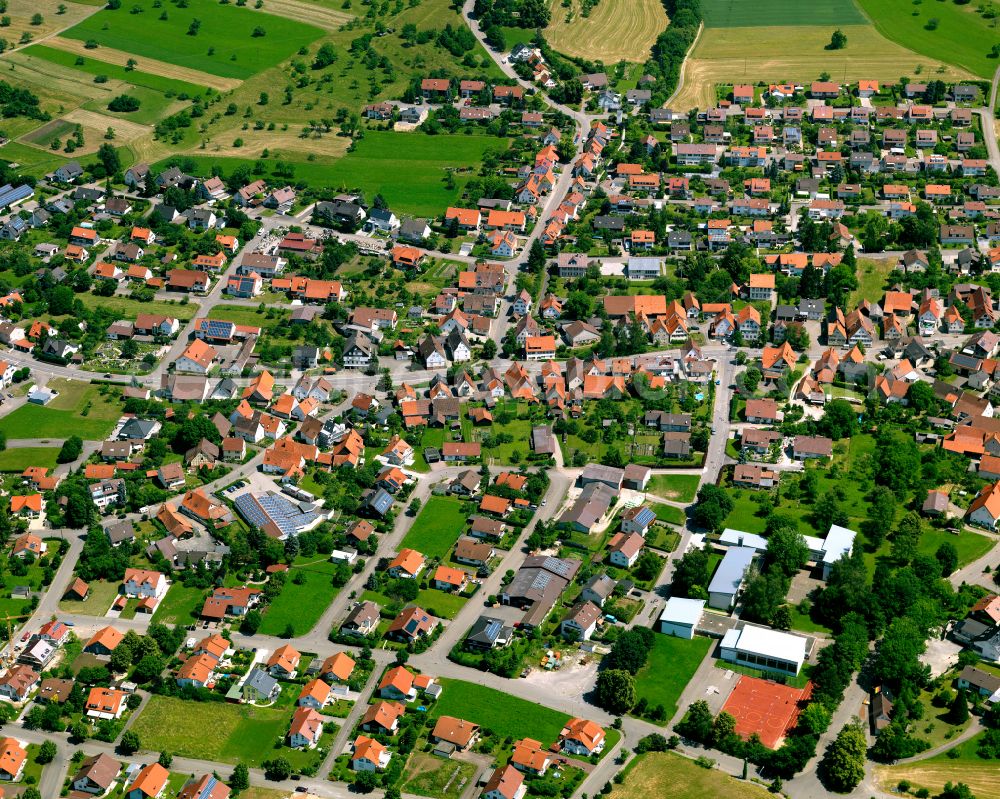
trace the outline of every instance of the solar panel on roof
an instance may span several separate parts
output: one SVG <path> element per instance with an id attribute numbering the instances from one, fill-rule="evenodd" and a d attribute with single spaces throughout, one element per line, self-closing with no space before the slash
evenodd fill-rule
<path id="1" fill-rule="evenodd" d="M 497 620 L 491 620 L 487 625 L 483 633 L 490 639 L 495 639 L 499 634 L 503 626 L 501 622 Z"/>

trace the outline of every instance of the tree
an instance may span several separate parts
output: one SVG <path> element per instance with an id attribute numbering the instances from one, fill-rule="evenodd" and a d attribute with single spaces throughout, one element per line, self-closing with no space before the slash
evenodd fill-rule
<path id="1" fill-rule="evenodd" d="M 254 635 L 258 630 L 261 623 L 261 615 L 259 611 L 255 610 L 249 610 L 242 618 L 240 625 L 240 632 L 245 635 Z"/>
<path id="2" fill-rule="evenodd" d="M 858 425 L 857 418 L 857 413 L 850 403 L 842 399 L 835 399 L 826 404 L 823 416 L 817 426 L 821 433 L 835 440 L 850 437 L 856 433 Z"/>
<path id="3" fill-rule="evenodd" d="M 896 511 L 896 498 L 894 493 L 888 488 L 884 486 L 876 486 L 869 497 L 871 504 L 867 519 L 863 525 L 863 530 L 872 549 L 878 549 L 894 522 Z"/>
<path id="4" fill-rule="evenodd" d="M 283 756 L 262 762 L 266 779 L 276 781 L 282 781 L 288 779 L 292 773 L 292 769 L 290 764 Z"/>
<path id="5" fill-rule="evenodd" d="M 949 781 L 945 784 L 943 791 L 934 799 L 976 799 L 968 785 L 961 782 L 954 784 Z"/>
<path id="6" fill-rule="evenodd" d="M 726 491 L 711 483 L 707 483 L 698 490 L 697 503 L 693 512 L 693 520 L 697 526 L 716 532 L 721 530 L 725 519 L 733 509 L 733 500 Z"/>
<path id="7" fill-rule="evenodd" d="M 159 754 L 158 760 L 158 764 L 164 768 L 169 770 L 172 764 L 173 760 L 173 755 L 166 751 L 164 751 Z"/>
<path id="8" fill-rule="evenodd" d="M 117 151 L 114 146 L 106 142 L 101 145 L 98 151 L 97 156 L 101 163 L 107 176 L 113 176 L 121 170 L 121 162 Z M 108 128 L 112 135 L 106 138 L 114 139 L 114 131 Z"/>
<path id="9" fill-rule="evenodd" d="M 46 739 L 41 745 L 35 759 L 38 764 L 47 764 L 53 761 L 57 753 L 57 747 L 54 741 L 50 739 Z"/>
<path id="10" fill-rule="evenodd" d="M 329 43 L 324 43 L 318 50 L 311 68 L 318 70 L 322 69 L 335 63 L 337 59 L 337 54 L 333 45 Z"/>
<path id="11" fill-rule="evenodd" d="M 832 35 L 830 43 L 826 47 L 827 50 L 840 50 L 845 48 L 847 44 L 847 37 L 841 29 L 836 29 Z"/>
<path id="12" fill-rule="evenodd" d="M 892 542 L 890 554 L 894 561 L 901 564 L 909 563 L 916 554 L 922 532 L 922 523 L 920 517 L 912 510 L 903 516 L 891 537 Z"/>
<path id="13" fill-rule="evenodd" d="M 125 94 L 121 94 L 112 99 L 108 104 L 108 110 L 121 113 L 133 112 L 139 110 L 141 103 L 138 98 Z"/>
<path id="14" fill-rule="evenodd" d="M 789 577 L 795 574 L 809 560 L 809 549 L 803 537 L 797 530 L 793 522 L 789 525 L 783 525 L 772 531 L 768 537 L 767 560 L 770 565 Z"/>
<path id="15" fill-rule="evenodd" d="M 352 786 L 361 793 L 368 793 L 374 790 L 379 785 L 379 776 L 373 771 L 357 771 L 353 780 Z"/>
<path id="16" fill-rule="evenodd" d="M 138 734 L 130 729 L 123 733 L 119 744 L 119 748 L 122 754 L 128 755 L 133 754 L 141 749 L 141 741 Z"/>
<path id="17" fill-rule="evenodd" d="M 702 700 L 697 700 L 690 705 L 682 720 L 677 724 L 676 731 L 685 737 L 706 744 L 711 741 L 714 724 L 713 717 L 706 701 Z"/>
<path id="18" fill-rule="evenodd" d="M 958 553 L 954 544 L 949 541 L 945 541 L 940 545 L 935 553 L 935 557 L 941 566 L 942 575 L 946 577 L 951 575 L 957 568 L 959 563 Z"/>
<path id="19" fill-rule="evenodd" d="M 950 706 L 948 713 L 948 718 L 950 724 L 957 725 L 964 724 L 969 718 L 969 709 L 966 694 L 964 690 L 960 689 L 956 691 L 955 697 Z"/>
<path id="20" fill-rule="evenodd" d="M 236 793 L 246 790 L 250 787 L 249 774 L 249 770 L 246 764 L 241 762 L 236 765 L 229 780 L 229 785 L 233 792 Z"/>
<path id="21" fill-rule="evenodd" d="M 601 672 L 598 677 L 595 693 L 596 703 L 609 712 L 620 715 L 628 712 L 636 704 L 636 695 L 634 679 L 630 673 L 622 669 L 608 669 Z"/>
<path id="22" fill-rule="evenodd" d="M 828 747 L 818 769 L 821 780 L 828 789 L 840 793 L 846 793 L 852 791 L 864 777 L 865 762 L 867 747 L 865 735 L 860 723 L 856 720 L 843 727 Z"/>
<path id="23" fill-rule="evenodd" d="M 707 588 L 709 579 L 708 556 L 704 549 L 694 548 L 685 553 L 677 563 L 674 573 L 671 588 L 672 595 L 696 598 L 707 598 Z"/>
<path id="24" fill-rule="evenodd" d="M 57 463 L 70 463 L 75 461 L 80 458 L 82 454 L 83 444 L 81 437 L 73 435 L 65 440 L 57 456 Z"/>

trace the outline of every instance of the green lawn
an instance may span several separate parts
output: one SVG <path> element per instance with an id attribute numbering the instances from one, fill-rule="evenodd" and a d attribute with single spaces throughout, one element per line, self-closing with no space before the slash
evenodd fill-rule
<path id="1" fill-rule="evenodd" d="M 468 598 L 458 594 L 430 588 L 421 590 L 414 603 L 438 618 L 453 619 L 465 604 Z"/>
<path id="2" fill-rule="evenodd" d="M 146 313 L 159 314 L 176 318 L 181 321 L 189 321 L 198 310 L 198 306 L 192 303 L 153 300 L 149 302 L 140 301 L 121 296 L 103 297 L 88 293 L 76 295 L 86 307 L 91 308 L 103 307 L 119 313 L 122 317 L 134 320 L 139 313 Z"/>
<path id="3" fill-rule="evenodd" d="M 613 786 L 609 799 L 659 799 L 666 797 L 677 799 L 765 799 L 770 795 L 764 787 L 748 781 L 739 780 L 713 768 L 702 768 L 691 759 L 672 753 L 648 753 L 638 757 L 626 768 L 622 784 Z"/>
<path id="4" fill-rule="evenodd" d="M 228 4 L 222 5 L 205 0 L 188 0 L 188 9 L 169 8 L 165 14 L 155 9 L 154 0 L 140 0 L 129 3 L 129 10 L 102 10 L 61 34 L 69 38 L 95 41 L 104 46 L 225 77 L 245 79 L 288 58 L 301 48 L 323 35 L 320 29 L 300 22 Z M 202 24 L 195 35 L 189 35 L 191 23 L 196 19 Z M 142 8 L 142 13 L 130 13 L 133 8 Z M 266 35 L 252 35 L 257 28 Z"/>
<path id="5" fill-rule="evenodd" d="M 49 447 L 24 447 L 10 449 L 0 452 L 0 472 L 13 472 L 20 473 L 30 466 L 37 466 L 55 468 L 59 448 Z"/>
<path id="6" fill-rule="evenodd" d="M 430 710 L 431 718 L 447 715 L 475 722 L 485 729 L 489 729 L 502 738 L 510 737 L 516 739 L 527 736 L 539 740 L 546 746 L 557 739 L 567 719 L 566 715 L 509 694 L 473 683 L 452 679 L 442 678 L 443 694 Z"/>
<path id="7" fill-rule="evenodd" d="M 712 646 L 711 639 L 699 637 L 690 640 L 664 635 L 657 635 L 647 663 L 636 675 L 636 694 L 638 698 L 645 698 L 650 708 L 663 704 L 667 712 L 666 719 L 672 718 L 677 709 L 677 702 L 682 692 Z"/>
<path id="8" fill-rule="evenodd" d="M 443 558 L 455 543 L 465 529 L 466 518 L 461 508 L 461 502 L 453 497 L 431 496 L 421 509 L 410 530 L 401 543 L 400 547 L 414 549 L 429 557 Z"/>
<path id="9" fill-rule="evenodd" d="M 66 163 L 69 159 L 59 153 L 34 147 L 15 141 L 10 141 L 0 149 L 0 160 L 10 163 L 18 163 L 20 172 L 34 176 L 41 176 L 54 170 Z"/>
<path id="10" fill-rule="evenodd" d="M 270 330 L 286 322 L 290 313 L 283 309 L 268 309 L 273 315 L 266 313 L 261 313 L 255 308 L 244 306 L 216 305 L 211 310 L 210 315 L 212 319 L 232 322 L 242 325 L 259 327 L 263 330 Z"/>
<path id="11" fill-rule="evenodd" d="M 115 423 L 121 416 L 122 408 L 120 402 L 101 395 L 99 387 L 79 381 L 58 378 L 48 381 L 48 387 L 61 393 L 46 406 L 26 404 L 0 420 L 0 431 L 10 439 L 24 437 L 28 430 L 34 438 L 62 440 L 71 431 L 85 440 L 103 440 L 114 429 Z"/>
<path id="12" fill-rule="evenodd" d="M 684 510 L 671 505 L 666 505 L 658 503 L 647 503 L 652 510 L 656 513 L 658 519 L 676 525 L 683 526 L 686 522 L 686 515 Z"/>
<path id="13" fill-rule="evenodd" d="M 858 4 L 883 36 L 930 58 L 934 58 L 963 68 L 983 78 L 991 78 L 997 66 L 996 60 L 989 57 L 991 49 L 998 39 L 991 20 L 985 19 L 977 10 L 981 4 L 971 3 L 962 5 L 952 2 L 939 2 L 916 4 L 911 0 L 858 0 Z M 930 19 L 938 20 L 936 28 L 928 31 L 927 26 Z"/>
<path id="14" fill-rule="evenodd" d="M 203 93 L 204 87 L 191 83 L 137 70 L 127 70 L 122 66 L 92 58 L 83 58 L 83 63 L 78 63 L 76 54 L 42 45 L 33 45 L 25 51 L 25 55 L 35 57 L 96 76 L 103 75 L 111 79 L 120 80 L 166 94 L 197 96 Z"/>
<path id="15" fill-rule="evenodd" d="M 171 697 L 154 695 L 130 728 L 139 734 L 144 749 L 170 752 L 174 755 L 229 763 L 241 761 L 257 767 L 262 761 L 273 757 L 272 744 L 283 736 L 289 722 L 289 713 L 279 710 L 216 702 L 191 702 Z"/>
<path id="16" fill-rule="evenodd" d="M 863 298 L 873 302 L 880 302 L 885 292 L 888 276 L 895 266 L 895 261 L 888 259 L 875 260 L 864 258 L 859 258 L 857 264 L 858 288 L 853 291 L 848 304 L 852 307 L 856 306 Z"/>
<path id="17" fill-rule="evenodd" d="M 158 623 L 187 625 L 197 620 L 203 607 L 206 594 L 205 589 L 185 586 L 179 582 L 174 582 L 170 587 L 167 593 L 158 605 L 151 620 Z"/>
<path id="18" fill-rule="evenodd" d="M 856 24 L 864 24 L 865 20 L 851 0 L 818 0 L 808 3 L 790 3 L 786 0 L 759 0 L 752 2 L 745 0 L 702 0 L 701 6 L 705 27 L 784 26 L 809 25 L 825 25 L 838 26 Z"/>
<path id="19" fill-rule="evenodd" d="M 281 593 L 267 608 L 262 620 L 260 633 L 270 635 L 279 635 L 290 625 L 297 635 L 305 634 L 311 629 L 338 591 L 331 583 L 336 564 L 328 559 L 318 560 L 314 557 L 293 565 L 287 574 L 287 578 Z M 295 574 L 305 574 L 305 582 L 296 585 Z"/>
<path id="20" fill-rule="evenodd" d="M 89 583 L 90 591 L 87 599 L 83 602 L 72 600 L 60 600 L 59 605 L 60 610 L 74 614 L 97 616 L 104 616 L 106 612 L 118 594 L 120 584 L 115 582 L 95 580 Z"/>
<path id="21" fill-rule="evenodd" d="M 416 751 L 409 759 L 403 789 L 406 793 L 429 797 L 433 799 L 458 799 L 464 792 L 464 786 L 474 779 L 477 767 L 475 763 L 449 760 L 443 760 L 431 754 Z"/>
<path id="22" fill-rule="evenodd" d="M 700 480 L 700 475 L 678 474 L 658 474 L 651 477 L 647 486 L 647 491 L 665 499 L 681 502 L 692 502 L 695 498 Z"/>
<path id="23" fill-rule="evenodd" d="M 393 209 L 402 213 L 425 216 L 439 216 L 460 197 L 469 174 L 456 174 L 454 188 L 446 187 L 447 169 L 476 169 L 487 150 L 506 150 L 508 140 L 482 135 L 427 135 L 420 133 L 399 133 L 388 131 L 367 131 L 352 151 L 340 158 L 310 162 L 284 152 L 282 160 L 294 166 L 296 178 L 312 186 L 338 190 L 361 189 L 367 197 L 381 194 Z M 191 156 L 196 175 L 208 175 L 216 165 L 225 174 L 242 165 L 254 166 L 255 161 L 229 157 Z"/>

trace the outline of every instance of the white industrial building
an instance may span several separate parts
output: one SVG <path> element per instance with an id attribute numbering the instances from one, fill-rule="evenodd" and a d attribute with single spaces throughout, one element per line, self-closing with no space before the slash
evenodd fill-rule
<path id="1" fill-rule="evenodd" d="M 709 597 L 708 604 L 711 608 L 727 611 L 733 606 L 744 581 L 745 575 L 757 553 L 755 549 L 748 547 L 736 546 L 728 549 L 722 560 L 719 564 L 708 588 Z"/>
<path id="2" fill-rule="evenodd" d="M 680 597 L 671 597 L 667 601 L 659 619 L 659 631 L 664 634 L 687 639 L 692 639 L 704 611 L 705 601 Z"/>
<path id="3" fill-rule="evenodd" d="M 723 638 L 720 647 L 722 660 L 763 670 L 790 675 L 798 675 L 806 657 L 806 639 L 799 636 L 766 628 L 748 625 L 740 629 L 729 630 Z"/>

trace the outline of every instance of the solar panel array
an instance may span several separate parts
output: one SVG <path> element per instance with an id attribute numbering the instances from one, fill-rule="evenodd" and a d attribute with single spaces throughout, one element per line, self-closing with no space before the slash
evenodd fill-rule
<path id="1" fill-rule="evenodd" d="M 6 207 L 10 205 L 33 195 L 33 189 L 26 184 L 15 187 L 7 184 L 0 188 L 0 207 Z"/>
<path id="2" fill-rule="evenodd" d="M 247 493 L 237 498 L 235 502 L 237 509 L 247 522 L 259 528 L 263 528 L 272 522 L 286 536 L 294 536 L 314 522 L 320 515 L 314 512 L 303 512 L 298 505 L 279 495 L 273 494 L 265 494 L 257 496 Z"/>

